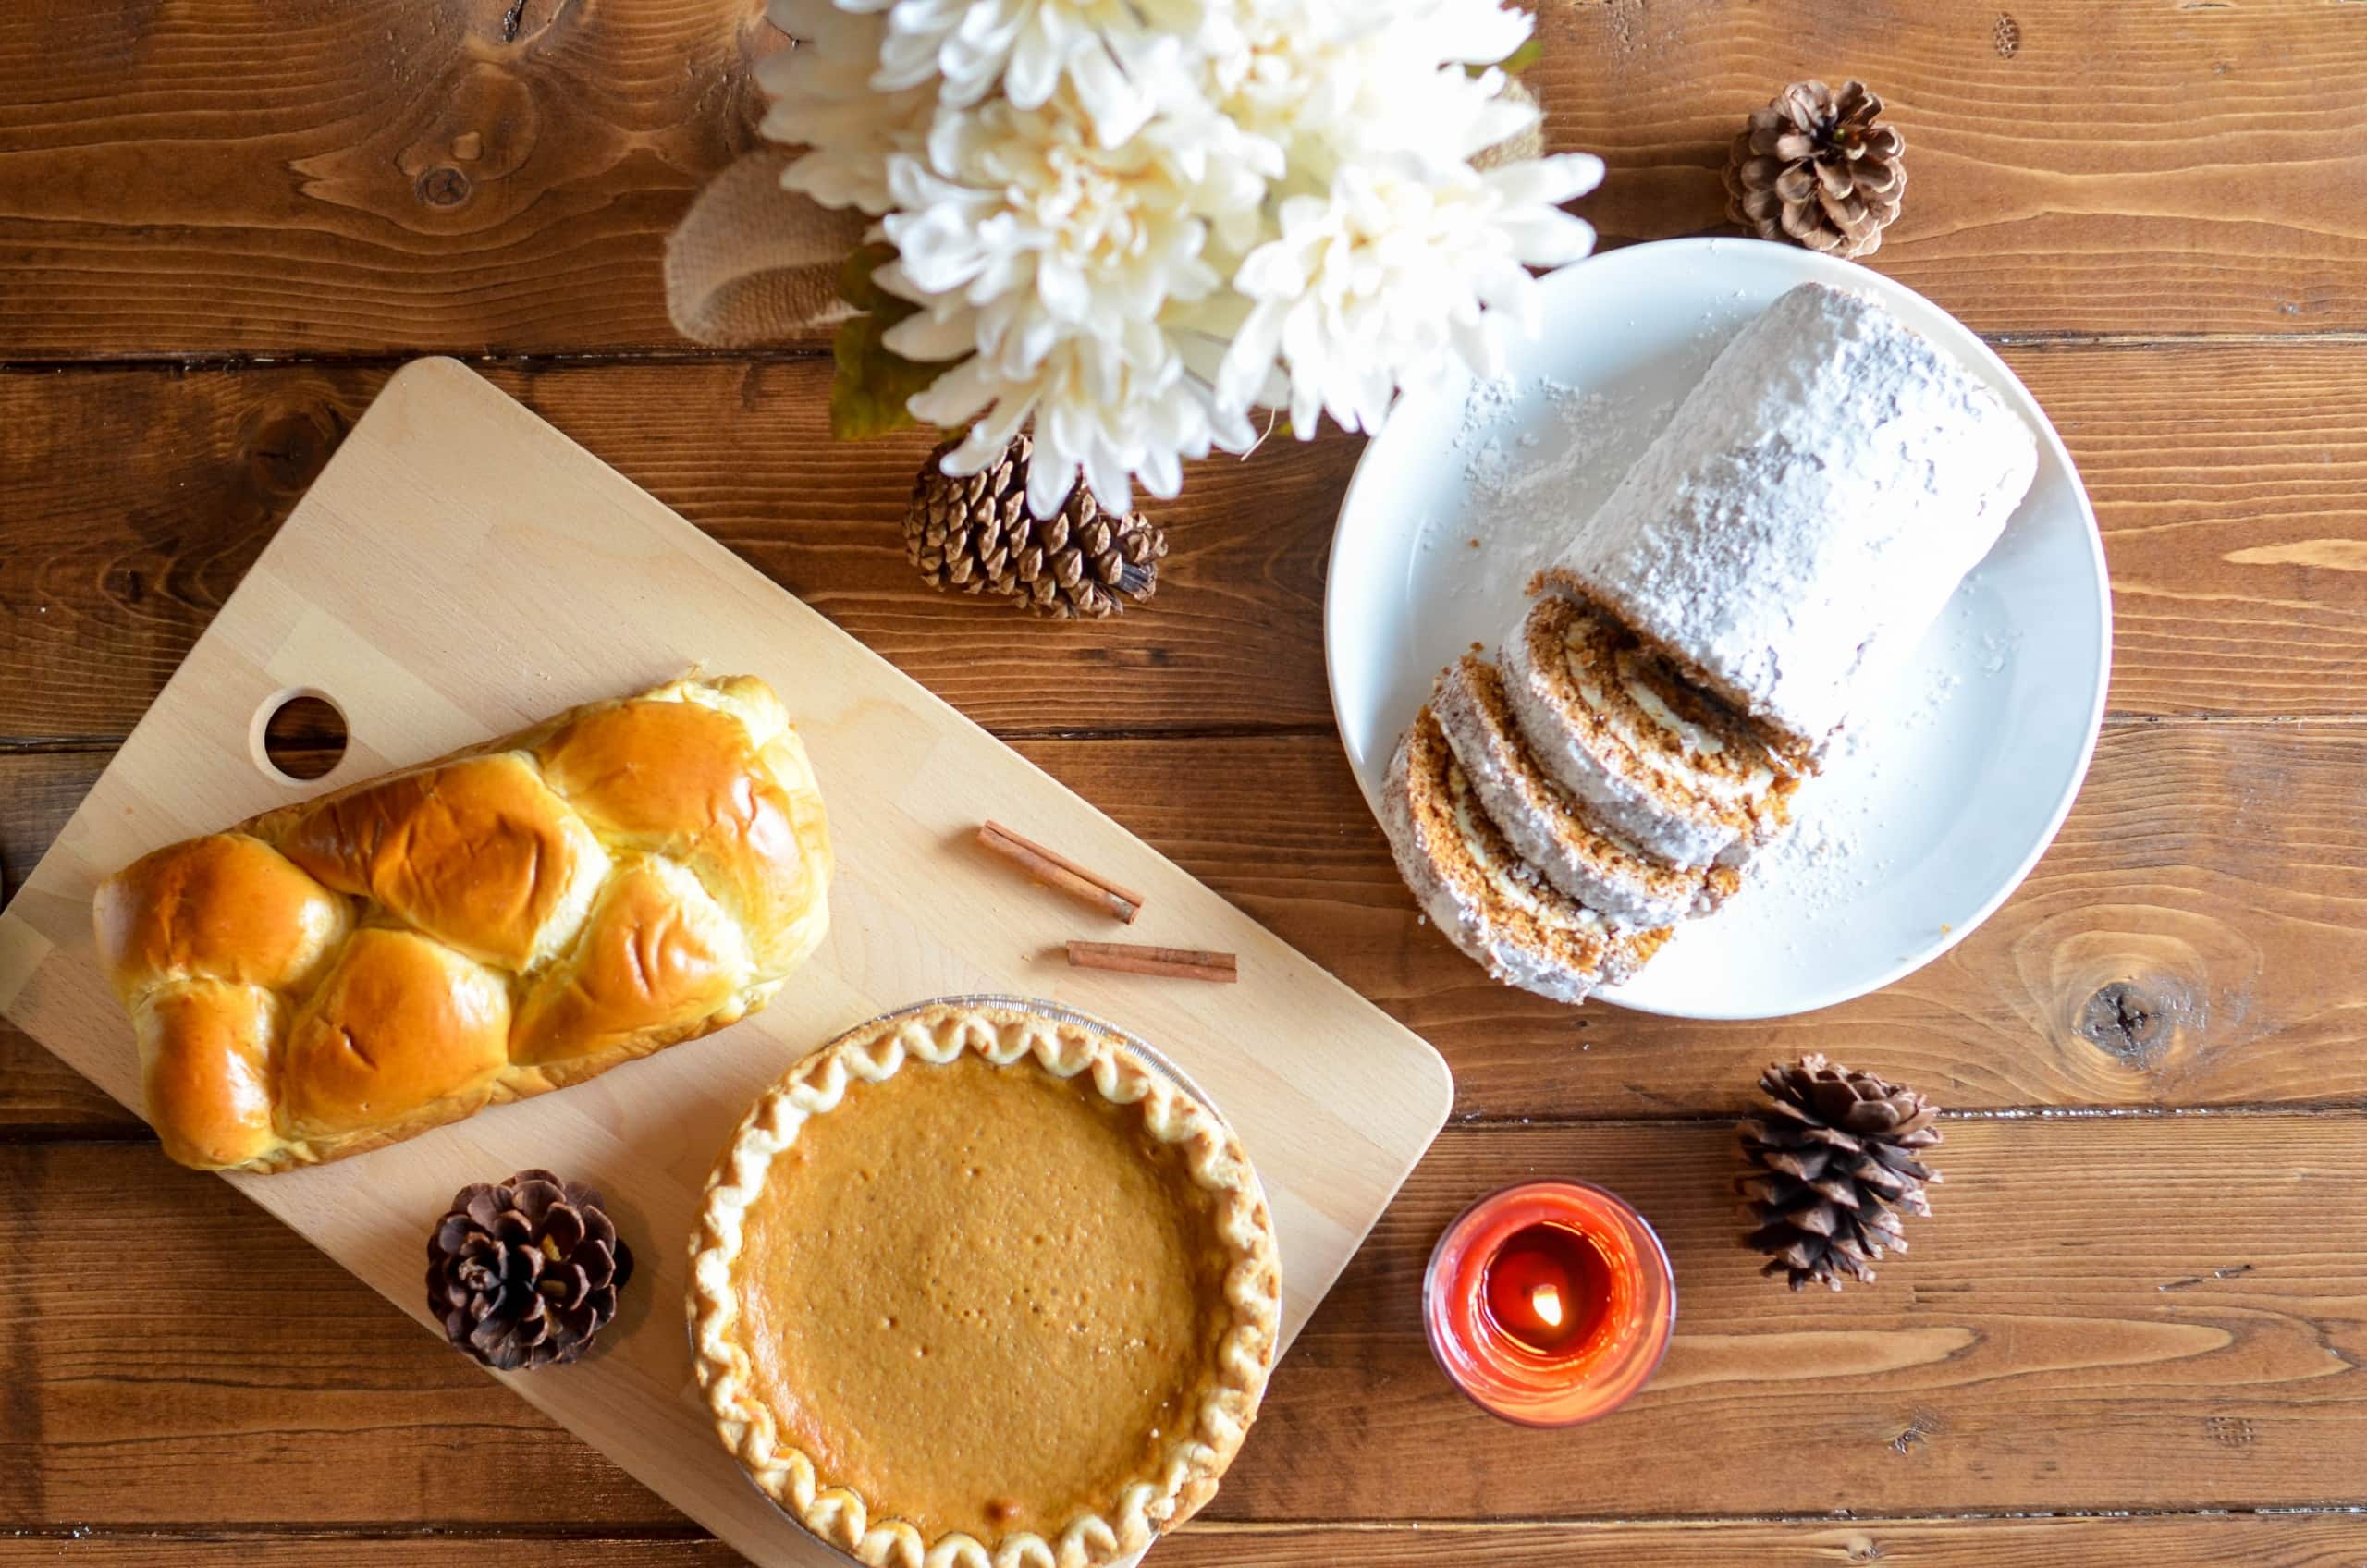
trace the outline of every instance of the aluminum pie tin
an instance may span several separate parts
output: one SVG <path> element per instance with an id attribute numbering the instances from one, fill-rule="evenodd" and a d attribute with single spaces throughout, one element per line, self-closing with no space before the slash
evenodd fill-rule
<path id="1" fill-rule="evenodd" d="M 783 1070 L 783 1075 L 808 1058 L 851 1036 L 936 1007 L 995 1007 L 1102 1033 L 1135 1054 L 1153 1073 L 1196 1103 L 1239 1141 L 1231 1124 L 1206 1092 L 1165 1054 L 1137 1035 L 1098 1016 L 1036 998 L 992 993 L 951 995 L 923 999 L 874 1016 L 840 1032 L 793 1059 Z M 862 1567 L 860 1559 L 813 1532 L 803 1521 L 758 1485 L 733 1454 L 730 1464 L 749 1488 L 803 1537 L 843 1562 Z M 686 1317 L 685 1332 L 693 1364 L 698 1356 L 695 1322 Z"/>

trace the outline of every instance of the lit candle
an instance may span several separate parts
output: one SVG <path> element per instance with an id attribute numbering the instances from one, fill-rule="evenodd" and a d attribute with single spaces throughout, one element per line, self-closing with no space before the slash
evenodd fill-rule
<path id="1" fill-rule="evenodd" d="M 1664 1354 L 1676 1310 L 1673 1278 L 1659 1239 L 1634 1208 L 1601 1188 L 1576 1182 L 1535 1182 L 1510 1187 L 1478 1201 L 1449 1226 L 1435 1246 L 1425 1280 L 1424 1317 L 1432 1352 L 1450 1378 L 1485 1410 L 1509 1420 L 1538 1426 L 1573 1425 L 1606 1414 L 1645 1385 Z"/>

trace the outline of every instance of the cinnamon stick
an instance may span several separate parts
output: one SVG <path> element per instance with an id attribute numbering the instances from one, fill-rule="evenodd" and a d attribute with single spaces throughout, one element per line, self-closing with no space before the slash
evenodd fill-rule
<path id="1" fill-rule="evenodd" d="M 977 840 L 985 847 L 1014 864 L 1036 881 L 1058 890 L 1123 923 L 1134 923 L 1146 900 L 1143 896 L 1093 872 L 1071 859 L 1020 836 L 990 819 L 980 827 Z"/>
<path id="2" fill-rule="evenodd" d="M 1228 984 L 1238 980 L 1238 964 L 1234 953 L 1151 946 L 1070 940 L 1066 947 L 1071 966 L 1155 976 L 1192 979 Z"/>

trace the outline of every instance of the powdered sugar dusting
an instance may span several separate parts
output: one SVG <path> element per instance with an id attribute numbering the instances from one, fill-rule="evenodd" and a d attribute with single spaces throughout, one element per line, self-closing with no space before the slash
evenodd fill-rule
<path id="1" fill-rule="evenodd" d="M 1592 488 L 1611 445 L 1607 434 L 1612 408 L 1608 398 L 1565 384 L 1540 382 L 1547 429 L 1527 428 L 1514 435 L 1509 447 L 1499 435 L 1485 435 L 1465 467 L 1474 504 L 1471 513 L 1484 538 L 1491 535 L 1513 545 L 1502 558 L 1515 575 L 1524 581 L 1557 551 L 1567 530 L 1577 522 L 1566 510 L 1571 491 Z"/>
<path id="2" fill-rule="evenodd" d="M 1466 507 L 1425 532 L 1424 548 L 1458 544 L 1487 557 L 1490 576 L 1519 584 L 1551 559 L 1614 484 L 1650 434 L 1636 428 L 1640 419 L 1657 429 L 1674 407 L 1673 399 L 1647 405 L 1546 377 L 1474 382 L 1451 446 L 1466 483 Z"/>
<path id="3" fill-rule="evenodd" d="M 1430 578 L 1432 593 L 1502 603 L 1504 615 L 1517 615 L 1527 578 L 1559 554 L 1672 419 L 1680 398 L 1615 387 L 1601 391 L 1544 375 L 1472 382 L 1448 443 L 1465 504 L 1424 528 L 1421 547 L 1457 570 Z M 2008 670 L 2016 644 L 1962 614 L 1948 614 L 1932 631 L 1932 657 L 1907 660 L 1888 690 L 1866 691 L 1854 722 L 1835 737 L 1821 774 L 1800 792 L 1794 831 L 1759 853 L 1734 905 L 1772 898 L 1838 914 L 1878 886 L 1896 868 L 1870 857 L 1867 846 L 1888 839 L 1871 803 L 1888 794 L 1878 783 L 1886 768 L 1905 766 L 1894 753 L 1932 744 L 1968 679 L 1981 681 Z M 1688 388 L 1732 336 L 1706 322 L 1689 347 L 1696 368 L 1677 385 Z"/>
<path id="4" fill-rule="evenodd" d="M 2036 443 L 2028 424 L 1983 383 L 1870 299 L 1821 284 L 1796 287 L 1738 334 L 1687 398 L 1675 424 L 1646 451 L 1553 570 L 1647 635 L 1681 654 L 1732 702 L 1808 744 L 1816 744 L 1851 711 L 1863 680 L 1919 633 L 1996 539 L 2035 474 Z"/>
<path id="5" fill-rule="evenodd" d="M 1756 857 L 1744 888 L 1728 907 L 1772 897 L 1812 915 L 1840 917 L 1901 871 L 1891 854 L 1869 847 L 1895 843 L 1898 837 L 1881 802 L 1897 798 L 1890 779 L 1933 778 L 1932 751 L 1944 749 L 1961 704 L 1983 706 L 2005 702 L 2022 635 L 1984 622 L 1974 608 L 1981 583 L 1977 575 L 1949 607 L 1887 689 L 1867 692 L 1856 718 L 1835 736 L 1823 759 L 1823 771 L 1799 790 L 1792 831 Z M 1786 950 L 1809 955 L 1825 936 L 1793 928 L 1783 937 Z"/>

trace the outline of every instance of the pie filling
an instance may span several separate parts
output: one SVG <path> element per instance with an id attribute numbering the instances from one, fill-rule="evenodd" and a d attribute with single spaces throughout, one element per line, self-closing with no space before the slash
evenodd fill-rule
<path id="1" fill-rule="evenodd" d="M 901 1518 L 931 1540 L 958 1530 L 987 1543 L 1019 1530 L 1053 1537 L 1084 1513 L 1113 1514 L 1128 1483 L 1158 1477 L 1213 1373 L 1229 1320 L 1216 1198 L 1194 1182 L 1181 1150 L 1148 1134 L 1140 1107 L 1112 1105 L 1082 1078 L 1062 1081 L 1028 1057 L 1000 1068 L 967 1050 L 944 1066 L 914 1062 L 878 1083 L 854 1079 L 837 1108 L 807 1119 L 750 1203 L 732 1274 L 754 1391 L 773 1410 L 782 1438 L 812 1457 L 820 1484 L 863 1494 L 874 1519 Z"/>

